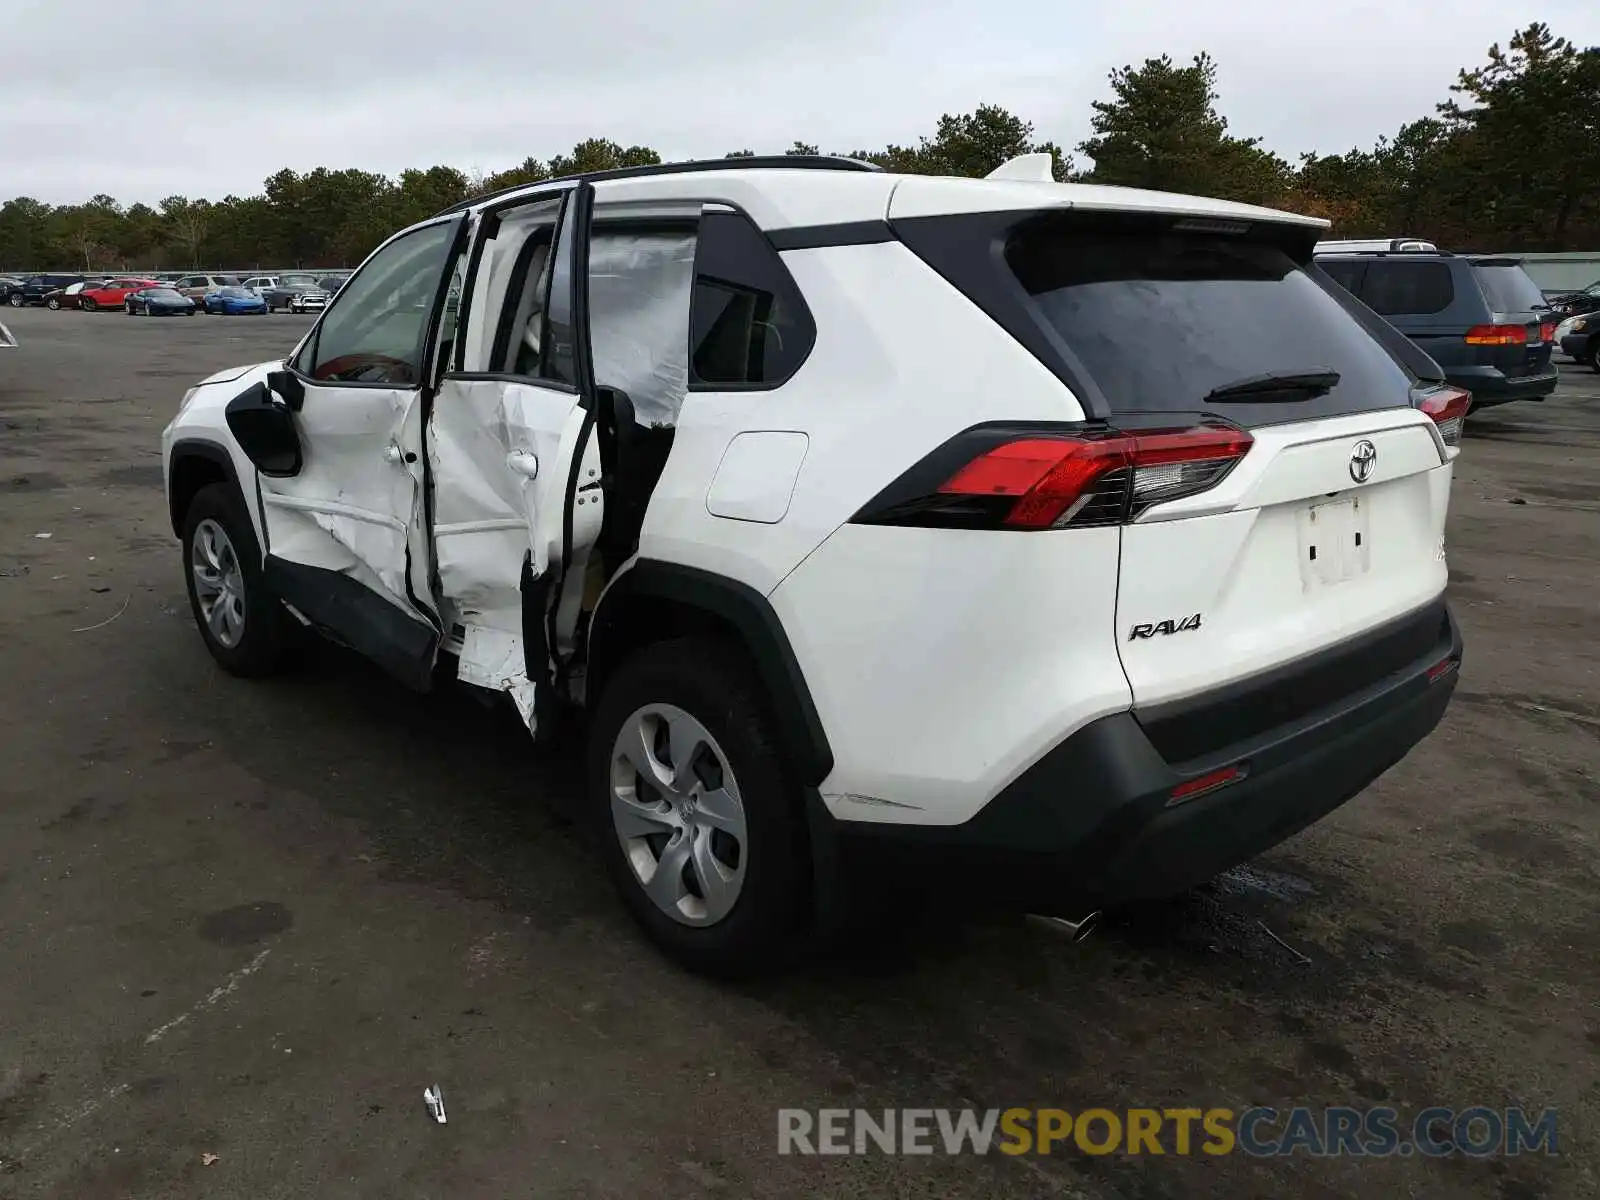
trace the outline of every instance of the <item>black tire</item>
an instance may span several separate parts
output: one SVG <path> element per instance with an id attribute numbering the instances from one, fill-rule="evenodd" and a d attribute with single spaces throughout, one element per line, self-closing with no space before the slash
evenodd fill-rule
<path id="1" fill-rule="evenodd" d="M 14 292 L 9 295 L 8 301 L 11 307 L 21 309 L 24 305 L 24 299 L 22 293 L 18 292 Z"/>
<path id="2" fill-rule="evenodd" d="M 191 306 L 191 309 L 187 310 L 185 314 L 186 315 L 191 317 L 195 315 L 197 310 Z"/>
<path id="3" fill-rule="evenodd" d="M 271 674 L 283 665 L 289 646 L 290 618 L 264 580 L 260 551 L 253 527 L 232 485 L 215 483 L 200 490 L 191 501 L 183 520 L 182 561 L 185 581 L 196 626 L 211 655 L 226 671 L 246 678 Z M 233 548 L 243 582 L 244 617 L 242 635 L 232 647 L 219 641 L 204 617 L 192 567 L 196 531 L 208 520 L 219 524 Z"/>
<path id="4" fill-rule="evenodd" d="M 81 307 L 86 311 L 93 312 L 98 310 L 98 303 L 91 298 L 84 297 L 81 302 Z"/>
<path id="5" fill-rule="evenodd" d="M 61 306 L 60 298 L 52 297 L 46 301 L 46 307 L 53 311 L 58 311 Z"/>
<path id="6" fill-rule="evenodd" d="M 131 317 L 135 315 L 135 309 L 132 303 L 125 304 L 126 315 Z"/>
<path id="7" fill-rule="evenodd" d="M 755 975 L 794 955 L 810 911 L 810 854 L 802 796 L 781 750 L 768 696 L 741 654 L 721 641 L 693 638 L 652 644 L 621 665 L 607 683 L 592 718 L 587 759 L 587 799 L 608 873 L 632 916 L 659 947 L 691 970 L 723 978 Z M 651 703 L 675 705 L 701 723 L 722 749 L 742 799 L 748 844 L 739 894 L 728 914 L 715 924 L 696 927 L 681 923 L 656 906 L 633 871 L 611 816 L 611 755 L 619 731 L 640 708 Z"/>
<path id="8" fill-rule="evenodd" d="M 1585 361 L 1592 371 L 1600 374 L 1600 334 L 1591 338 L 1586 347 Z"/>

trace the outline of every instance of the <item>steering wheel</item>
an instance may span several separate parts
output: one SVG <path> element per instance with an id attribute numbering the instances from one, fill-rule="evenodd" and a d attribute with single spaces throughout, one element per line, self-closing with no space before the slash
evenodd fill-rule
<path id="1" fill-rule="evenodd" d="M 312 377 L 320 381 L 366 382 L 408 384 L 415 382 L 414 366 L 406 360 L 375 352 L 356 352 L 336 357 L 318 365 Z"/>

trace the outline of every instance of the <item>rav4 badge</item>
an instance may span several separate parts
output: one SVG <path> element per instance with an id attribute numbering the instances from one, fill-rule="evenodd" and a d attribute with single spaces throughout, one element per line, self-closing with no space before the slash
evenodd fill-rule
<path id="1" fill-rule="evenodd" d="M 1183 618 L 1164 620 L 1158 623 L 1135 624 L 1130 631 L 1129 640 L 1147 639 L 1157 635 L 1167 635 L 1201 628 L 1201 614 L 1196 613 Z"/>

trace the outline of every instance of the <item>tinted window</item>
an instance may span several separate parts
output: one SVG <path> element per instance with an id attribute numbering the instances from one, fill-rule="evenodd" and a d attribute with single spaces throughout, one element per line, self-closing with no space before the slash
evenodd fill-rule
<path id="1" fill-rule="evenodd" d="M 1428 315 L 1443 311 L 1455 299 L 1450 263 L 1443 261 L 1409 261 L 1393 259 L 1378 259 L 1369 264 L 1359 292 L 1362 300 L 1381 315 Z"/>
<path id="2" fill-rule="evenodd" d="M 411 387 L 421 380 L 425 333 L 456 228 L 456 222 L 428 226 L 396 238 L 369 260 L 328 308 L 315 336 L 310 375 L 320 381 L 380 383 Z"/>
<path id="3" fill-rule="evenodd" d="M 815 325 L 795 283 L 765 235 L 741 213 L 711 212 L 702 217 L 695 259 L 695 283 L 690 321 L 690 387 L 705 389 L 778 386 L 792 376 L 809 354 L 815 339 Z"/>
<path id="4" fill-rule="evenodd" d="M 1342 287 L 1355 294 L 1359 294 L 1360 279 L 1366 265 L 1363 261 L 1345 260 L 1330 260 L 1318 259 L 1317 264 Z"/>
<path id="5" fill-rule="evenodd" d="M 247 289 L 240 287 L 231 286 L 220 289 L 219 294 L 222 296 L 232 298 L 254 298 L 252 293 Z"/>
<path id="6" fill-rule="evenodd" d="M 1035 304 L 1036 312 L 1064 340 L 1115 412 L 1193 412 L 1214 406 L 1241 420 L 1254 423 L 1409 404 L 1409 376 L 1328 291 L 1274 244 L 1176 231 L 1078 233 L 1065 222 L 1047 222 L 1009 240 L 1005 259 Z M 1303 395 L 1249 404 L 1206 403 L 1210 390 L 1263 374 L 1337 372 L 1338 383 L 1310 403 Z"/>
<path id="7" fill-rule="evenodd" d="M 1542 310 L 1548 306 L 1541 292 L 1521 265 L 1508 264 L 1490 266 L 1474 265 L 1473 271 L 1492 310 L 1499 313 L 1512 313 Z"/>

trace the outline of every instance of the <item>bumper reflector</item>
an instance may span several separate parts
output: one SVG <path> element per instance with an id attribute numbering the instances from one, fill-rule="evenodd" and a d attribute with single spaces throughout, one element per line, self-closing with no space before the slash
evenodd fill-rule
<path id="1" fill-rule="evenodd" d="M 1248 773 L 1248 763 L 1239 763 L 1212 771 L 1185 781 L 1172 789 L 1165 807 L 1172 807 L 1217 790 L 1245 778 Z"/>

